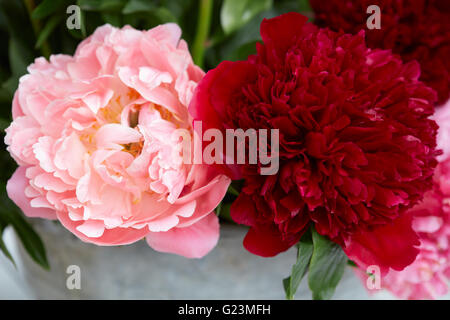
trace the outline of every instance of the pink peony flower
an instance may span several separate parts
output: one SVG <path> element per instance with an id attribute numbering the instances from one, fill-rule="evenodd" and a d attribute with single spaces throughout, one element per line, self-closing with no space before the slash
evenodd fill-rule
<path id="1" fill-rule="evenodd" d="M 423 201 L 408 212 L 414 217 L 413 228 L 418 233 L 421 243 L 416 260 L 402 271 L 390 271 L 382 281 L 383 286 L 401 299 L 434 299 L 447 293 L 450 276 L 450 150 L 448 146 L 448 138 L 450 134 L 450 100 L 446 105 L 436 111 L 434 118 L 440 126 L 437 139 L 438 145 L 445 152 L 439 157 L 440 163 L 435 172 L 433 189 L 425 194 Z"/>
<path id="2" fill-rule="evenodd" d="M 216 173 L 212 167 L 186 164 L 181 161 L 181 141 L 172 139 L 175 130 L 184 129 L 193 136 L 192 121 L 187 108 L 197 83 L 204 75 L 203 71 L 193 64 L 186 42 L 180 39 L 181 31 L 176 24 L 165 24 L 147 31 L 139 31 L 127 26 L 121 29 L 106 25 L 99 28 L 79 45 L 74 56 L 52 55 L 49 62 L 39 57 L 28 69 L 29 74 L 22 77 L 13 101 L 13 121 L 7 130 L 5 141 L 12 156 L 20 166 L 6 185 L 8 194 L 27 216 L 56 219 L 82 240 L 100 245 L 119 245 L 132 243 L 144 237 L 154 250 L 174 253 L 188 257 L 202 257 L 214 247 L 218 240 L 219 228 L 218 220 L 213 211 L 225 194 L 230 181 L 226 176 Z"/>

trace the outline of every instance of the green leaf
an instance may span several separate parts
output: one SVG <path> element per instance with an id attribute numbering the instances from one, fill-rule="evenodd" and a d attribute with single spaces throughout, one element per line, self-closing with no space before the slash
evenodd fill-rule
<path id="1" fill-rule="evenodd" d="M 2 83 L 2 88 L 12 97 L 14 93 L 18 86 L 19 78 L 27 72 L 27 67 L 33 60 L 33 51 L 29 49 L 27 45 L 20 39 L 16 38 L 10 38 L 9 43 L 8 50 L 9 62 L 12 74 L 9 79 Z"/>
<path id="2" fill-rule="evenodd" d="M 116 27 L 121 27 L 122 25 L 122 17 L 121 15 L 116 13 L 102 12 L 101 14 L 102 18 L 105 22 L 110 24 Z"/>
<path id="3" fill-rule="evenodd" d="M 243 45 L 242 45 L 235 50 L 230 54 L 229 53 L 227 61 L 228 60 L 232 61 L 245 60 L 249 57 L 248 56 L 256 53 L 256 43 L 259 41 L 252 41 Z"/>
<path id="4" fill-rule="evenodd" d="M 156 7 L 154 3 L 147 0 L 130 0 L 125 6 L 122 11 L 123 14 L 131 14 L 137 12 L 150 12 L 156 9 Z"/>
<path id="5" fill-rule="evenodd" d="M 12 73 L 15 76 L 21 76 L 26 73 L 27 67 L 33 60 L 33 55 L 28 49 L 22 42 L 15 38 L 11 38 L 9 42 L 9 60 Z"/>
<path id="6" fill-rule="evenodd" d="M 44 245 L 41 239 L 31 226 L 25 219 L 18 209 L 6 195 L 5 184 L 2 183 L 1 198 L 2 206 L 0 206 L 0 214 L 12 225 L 23 245 L 25 249 L 33 260 L 45 269 L 49 270 L 50 268 L 47 258 Z"/>
<path id="7" fill-rule="evenodd" d="M 2 132 L 10 125 L 10 121 L 4 119 L 0 119 L 0 131 L 2 131 Z"/>
<path id="8" fill-rule="evenodd" d="M 161 7 L 155 10 L 154 14 L 160 19 L 162 23 L 173 22 L 177 22 L 177 19 L 168 9 Z"/>
<path id="9" fill-rule="evenodd" d="M 252 53 L 256 52 L 256 47 L 252 47 L 252 43 L 255 43 L 262 40 L 261 39 L 259 28 L 261 21 L 265 18 L 272 18 L 282 13 L 274 9 L 270 9 L 262 12 L 257 15 L 231 35 L 222 38 L 220 35 L 216 35 L 217 39 L 215 40 L 218 42 L 213 49 L 215 50 L 217 54 L 212 62 L 213 67 L 224 60 L 229 60 L 234 61 L 238 59 L 247 59 L 244 55 L 246 51 Z"/>
<path id="10" fill-rule="evenodd" d="M 297 259 L 295 263 L 292 268 L 291 275 L 283 280 L 283 284 L 285 291 L 286 295 L 286 299 L 293 300 L 296 292 L 305 274 L 310 263 L 311 258 L 313 251 L 313 243 L 311 238 L 311 234 L 308 230 L 297 245 Z"/>
<path id="11" fill-rule="evenodd" d="M 336 287 L 342 277 L 348 259 L 340 246 L 319 234 L 313 229 L 312 234 L 313 243 L 314 247 L 309 268 L 308 280 L 309 286 L 313 294 L 313 299 L 317 300 L 330 299 L 334 293 Z"/>
<path id="12" fill-rule="evenodd" d="M 238 29 L 249 21 L 255 16 L 262 11 L 267 10 L 272 6 L 273 2 L 272 0 L 225 0 L 222 7 L 220 16 L 221 20 L 222 27 L 225 33 L 229 34 Z"/>
<path id="13" fill-rule="evenodd" d="M 15 261 L 7 248 L 3 240 L 2 235 L 3 237 L 3 232 L 7 225 L 8 225 L 7 222 L 3 221 L 0 220 L 0 249 L 3 253 L 13 264 L 16 267 Z"/>
<path id="14" fill-rule="evenodd" d="M 8 80 L 3 83 L 1 89 L 6 91 L 11 98 L 11 101 L 18 86 L 19 77 L 12 75 Z"/>
<path id="15" fill-rule="evenodd" d="M 309 0 L 300 0 L 299 3 L 299 11 L 302 12 L 311 12 L 312 10 L 310 4 L 309 5 Z"/>
<path id="16" fill-rule="evenodd" d="M 70 3 L 70 0 L 45 0 L 37 6 L 33 11 L 32 15 L 32 19 L 39 20 L 40 20 L 50 15 L 55 12 L 64 5 Z"/>
<path id="17" fill-rule="evenodd" d="M 64 18 L 64 16 L 60 15 L 54 15 L 47 21 L 44 27 L 39 34 L 38 38 L 36 42 L 36 48 L 40 48 L 42 45 L 47 39 L 53 31 L 60 23 Z"/>
<path id="18" fill-rule="evenodd" d="M 82 10 L 93 11 L 121 11 L 125 5 L 126 1 L 127 0 L 78 0 L 77 4 L 79 5 Z"/>
<path id="19" fill-rule="evenodd" d="M 235 196 L 239 196 L 240 193 L 231 183 L 228 188 L 227 192 Z"/>
<path id="20" fill-rule="evenodd" d="M 6 246 L 3 240 L 2 235 L 1 233 L 0 235 L 0 249 L 3 253 L 12 263 L 15 267 L 17 267 L 15 262 L 12 256 Z"/>
<path id="21" fill-rule="evenodd" d="M 217 214 L 219 217 L 227 221 L 234 223 L 234 222 L 230 215 L 230 211 L 231 203 L 224 203 L 222 202 L 219 210 Z"/>
<path id="22" fill-rule="evenodd" d="M 350 260 L 349 261 L 348 259 L 347 264 L 352 267 L 357 267 L 357 265 L 354 261 Z"/>
<path id="23" fill-rule="evenodd" d="M 0 11 L 2 14 L 2 19 L 5 18 L 2 22 L 7 28 L 9 37 L 26 44 L 34 43 L 34 35 L 33 31 L 27 11 L 23 1 L 0 0 Z M 28 47 L 32 49 L 32 46 Z"/>

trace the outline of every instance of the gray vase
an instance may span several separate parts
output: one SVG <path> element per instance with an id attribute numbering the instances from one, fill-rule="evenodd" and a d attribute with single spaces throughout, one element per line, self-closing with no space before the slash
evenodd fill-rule
<path id="1" fill-rule="evenodd" d="M 203 259 L 188 259 L 178 256 L 154 251 L 143 241 L 127 246 L 111 247 L 102 247 L 82 242 L 55 222 L 42 220 L 33 220 L 33 224 L 45 243 L 51 270 L 46 271 L 32 261 L 20 244 L 19 247 L 19 269 L 32 296 L 41 299 L 285 299 L 281 280 L 288 275 L 297 253 L 292 249 L 273 258 L 262 258 L 249 253 L 242 247 L 242 240 L 246 232 L 244 227 L 227 224 L 221 225 L 221 235 L 217 247 Z M 345 274 L 334 295 L 334 299 L 365 299 L 369 297 L 360 280 L 354 276 L 351 267 L 347 267 Z M 296 295 L 296 299 L 310 299 L 311 295 L 305 278 Z M 75 271 L 68 266 L 79 266 L 80 289 L 76 289 Z"/>

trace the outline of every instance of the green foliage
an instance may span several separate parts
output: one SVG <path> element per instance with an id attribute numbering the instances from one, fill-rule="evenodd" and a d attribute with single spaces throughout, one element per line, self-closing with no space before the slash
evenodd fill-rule
<path id="1" fill-rule="evenodd" d="M 0 197 L 1 201 L 0 212 L 0 240 L 4 229 L 7 225 L 11 225 L 14 229 L 21 241 L 23 246 L 34 261 L 46 269 L 50 269 L 45 250 L 42 240 L 40 238 L 23 216 L 19 209 L 14 204 L 6 195 L 6 187 L 2 182 L 0 189 L 1 190 Z M 9 259 L 14 262 L 2 239 L 0 242 L 0 248 Z"/>
<path id="2" fill-rule="evenodd" d="M 309 268 L 308 283 L 313 295 L 313 299 L 321 300 L 326 299 L 330 299 L 334 293 L 335 289 L 343 275 L 348 259 L 340 246 L 314 231 L 313 229 L 312 236 L 314 248 Z"/>
<path id="3" fill-rule="evenodd" d="M 32 13 L 32 16 L 31 16 L 33 20 L 40 20 L 45 18 L 62 8 L 63 6 L 67 6 L 70 5 L 71 1 L 67 0 L 44 0 L 36 7 Z"/>
<path id="4" fill-rule="evenodd" d="M 308 5 L 308 0 L 277 0 L 273 1 L 253 0 L 224 0 L 222 6 L 214 9 L 219 11 L 213 19 L 213 24 L 211 30 L 211 42 L 206 52 L 206 69 L 213 68 L 223 60 L 228 60 L 233 61 L 246 59 L 248 55 L 256 53 L 256 42 L 261 41 L 259 30 L 261 21 L 265 18 L 271 18 L 281 14 L 293 11 L 305 13 L 310 10 Z M 239 2 L 239 6 L 232 6 L 230 2 Z"/>
<path id="5" fill-rule="evenodd" d="M 7 258 L 15 265 L 15 262 L 12 256 L 6 246 L 4 242 L 2 237 L 4 230 L 8 224 L 7 222 L 0 219 L 0 249 Z"/>
<path id="6" fill-rule="evenodd" d="M 283 280 L 283 284 L 286 294 L 287 299 L 292 300 L 305 274 L 308 273 L 308 283 L 311 290 L 313 299 L 319 300 L 330 299 L 334 293 L 335 289 L 343 275 L 346 266 L 349 260 L 339 245 L 331 241 L 327 238 L 317 233 L 312 226 L 302 237 L 297 246 L 297 260 L 292 268 L 291 275 Z"/>
<path id="7" fill-rule="evenodd" d="M 223 29 L 226 34 L 229 34 L 238 29 L 244 25 L 255 16 L 259 13 L 272 7 L 272 0 L 225 0 L 221 10 L 221 24 Z"/>
<path id="8" fill-rule="evenodd" d="M 294 299 L 294 296 L 300 284 L 308 269 L 313 251 L 313 243 L 311 238 L 311 234 L 308 230 L 302 238 L 297 245 L 297 259 L 296 263 L 292 267 L 291 275 L 283 280 L 283 284 L 285 291 L 286 295 L 286 299 L 290 300 Z"/>

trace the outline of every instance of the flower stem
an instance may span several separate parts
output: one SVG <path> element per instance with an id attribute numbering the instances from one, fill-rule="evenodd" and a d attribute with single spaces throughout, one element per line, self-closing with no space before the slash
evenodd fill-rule
<path id="1" fill-rule="evenodd" d="M 193 47 L 193 57 L 194 61 L 199 67 L 203 68 L 204 53 L 206 46 L 206 42 L 209 35 L 211 18 L 212 14 L 213 0 L 200 0 L 199 14 L 197 26 L 196 36 L 194 40 Z"/>
<path id="2" fill-rule="evenodd" d="M 38 37 L 41 30 L 41 24 L 39 20 L 36 20 L 32 18 L 32 14 L 36 6 L 34 0 L 24 0 L 24 3 L 26 7 L 32 26 L 34 32 L 36 37 Z M 47 41 L 44 41 L 41 46 L 40 50 L 42 55 L 46 58 L 48 59 L 51 53 L 51 49 Z"/>

